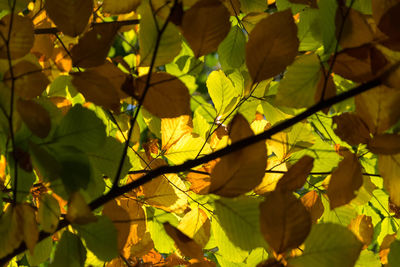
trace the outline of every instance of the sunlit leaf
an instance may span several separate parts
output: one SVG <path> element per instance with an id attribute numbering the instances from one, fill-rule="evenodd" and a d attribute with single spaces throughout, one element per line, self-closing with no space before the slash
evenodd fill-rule
<path id="1" fill-rule="evenodd" d="M 73 36 L 77 36 L 82 33 L 85 29 L 87 25 L 92 14 L 93 8 L 93 0 L 76 0 L 72 1 L 64 0 L 49 0 L 45 2 L 45 9 L 49 16 L 54 22 L 57 26 L 59 30 L 68 35 Z"/>
<path id="2" fill-rule="evenodd" d="M 360 163 L 356 155 L 349 152 L 345 152 L 344 158 L 339 164 L 332 174 L 329 184 L 327 194 L 329 198 L 330 204 L 331 209 L 344 205 L 348 203 L 356 196 L 354 192 L 361 187 L 363 181 L 362 174 L 362 168 Z"/>
<path id="3" fill-rule="evenodd" d="M 188 10 L 185 13 L 182 23 L 183 34 L 193 51 L 195 56 L 199 57 L 217 50 L 218 46 L 225 38 L 229 32 L 231 24 L 229 20 L 229 13 L 225 6 L 220 1 L 206 0 L 200 0 Z"/>
<path id="4" fill-rule="evenodd" d="M 309 212 L 311 216 L 312 222 L 317 222 L 324 212 L 324 207 L 322 203 L 321 199 L 317 192 L 313 190 L 310 191 L 300 198 L 301 201 L 305 207 Z"/>
<path id="5" fill-rule="evenodd" d="M 367 144 L 370 139 L 370 134 L 367 126 L 361 118 L 355 114 L 351 113 L 345 113 L 338 116 L 333 117 L 333 122 L 338 126 L 334 130 L 335 134 L 339 136 L 342 140 L 348 143 L 353 146 L 356 146 L 361 143 Z"/>
<path id="6" fill-rule="evenodd" d="M 375 136 L 369 141 L 367 146 L 370 151 L 376 154 L 383 154 L 385 155 L 396 154 L 400 153 L 400 135 L 394 134 L 381 134 Z"/>
<path id="7" fill-rule="evenodd" d="M 309 174 L 313 167 L 314 158 L 306 155 L 293 165 L 289 169 L 278 182 L 276 188 L 277 190 L 288 191 L 294 191 L 300 189 L 304 184 Z"/>
<path id="8" fill-rule="evenodd" d="M 70 200 L 69 198 L 68 207 L 68 212 L 66 216 L 67 219 L 72 223 L 81 224 L 85 224 L 92 223 L 97 221 L 97 217 L 94 215 L 85 201 L 82 195 L 78 192 L 72 194 Z"/>
<path id="9" fill-rule="evenodd" d="M 246 64 L 249 70 L 250 75 L 255 83 L 275 76 L 285 70 L 285 68 L 293 62 L 297 54 L 299 43 L 297 36 L 297 28 L 295 24 L 290 10 L 275 13 L 260 21 L 249 35 L 249 40 L 246 46 Z"/>
<path id="10" fill-rule="evenodd" d="M 324 224 L 314 224 L 311 231 L 305 242 L 305 248 L 302 255 L 294 258 L 289 259 L 289 265 L 296 267 L 311 266 L 332 267 L 353 266 L 359 256 L 363 244 L 353 235 L 351 231 L 340 225 L 329 223 Z"/>
<path id="11" fill-rule="evenodd" d="M 245 59 L 245 49 L 246 39 L 245 35 L 240 27 L 234 25 L 231 29 L 227 36 L 220 44 L 218 48 L 218 52 L 219 58 L 221 62 L 226 62 L 229 66 L 233 68 L 237 68 L 241 66 Z"/>
<path id="12" fill-rule="evenodd" d="M 260 222 L 261 232 L 269 245 L 278 253 L 282 253 L 290 249 L 298 247 L 305 240 L 311 229 L 311 218 L 309 213 L 303 205 L 301 201 L 298 199 L 290 192 L 273 191 L 266 196 L 264 201 L 260 205 Z"/>
<path id="13" fill-rule="evenodd" d="M 4 59 L 8 57 L 8 52 L 13 60 L 22 57 L 28 53 L 33 46 L 34 40 L 34 36 L 33 25 L 32 21 L 28 18 L 17 15 L 12 16 L 12 24 L 11 21 L 11 15 L 9 14 L 0 19 L 0 33 L 3 38 L 0 38 L 0 58 Z M 11 26 L 10 39 L 7 39 L 9 30 Z"/>
<path id="14" fill-rule="evenodd" d="M 349 228 L 365 246 L 366 246 L 370 245 L 373 239 L 374 231 L 372 222 L 372 218 L 369 216 L 363 215 L 359 215 L 354 219 L 352 220 L 349 226 Z"/>
<path id="15" fill-rule="evenodd" d="M 259 142 L 259 143 L 252 145 L 223 157 L 216 165 L 212 171 L 211 176 L 211 181 L 210 192 L 219 195 L 227 197 L 234 197 L 240 195 L 249 191 L 258 185 L 262 180 L 266 166 L 267 156 L 266 146 L 264 142 Z M 244 117 L 238 114 L 232 121 L 230 127 L 230 137 L 233 142 L 240 140 L 253 135 L 253 133 L 248 123 Z"/>
<path id="16" fill-rule="evenodd" d="M 202 209 L 198 208 L 199 209 L 193 209 L 189 212 L 185 214 L 185 215 L 180 222 L 177 228 L 179 230 L 197 243 L 203 247 L 206 245 L 209 240 L 210 236 L 210 231 L 211 225 L 206 213 Z"/>
<path id="17" fill-rule="evenodd" d="M 51 237 L 49 237 L 45 239 L 36 244 L 33 255 L 29 252 L 30 253 L 26 253 L 26 255 L 28 262 L 31 266 L 37 266 L 49 259 L 50 255 L 52 251 L 53 243 Z"/>
<path id="18" fill-rule="evenodd" d="M 379 171 L 383 179 L 385 189 L 387 190 L 392 201 L 395 205 L 400 206 L 400 183 L 398 183 L 398 174 L 400 171 L 400 154 L 394 155 L 378 155 L 378 165 Z"/>

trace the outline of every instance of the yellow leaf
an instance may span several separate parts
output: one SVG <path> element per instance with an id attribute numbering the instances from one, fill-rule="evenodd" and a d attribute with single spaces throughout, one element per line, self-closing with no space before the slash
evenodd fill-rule
<path id="1" fill-rule="evenodd" d="M 83 197 L 79 192 L 74 192 L 71 196 L 68 202 L 68 209 L 66 217 L 68 221 L 72 223 L 81 224 L 87 224 L 92 222 L 96 222 L 97 220 L 96 216 L 94 215 L 85 201 Z"/>
<path id="2" fill-rule="evenodd" d="M 161 118 L 161 131 L 162 137 L 161 141 L 162 145 L 162 150 L 167 150 L 173 145 L 181 139 L 184 135 L 191 134 L 192 130 L 193 130 L 191 117 L 187 115 L 183 115 L 175 118 Z"/>
<path id="3" fill-rule="evenodd" d="M 73 76 L 72 82 L 75 87 L 84 96 L 86 100 L 94 103 L 95 104 L 118 113 L 120 109 L 120 100 L 118 96 L 116 88 L 114 86 L 108 78 L 99 74 L 95 71 L 91 69 L 85 70 L 87 71 L 73 73 L 72 78 Z"/>
<path id="4" fill-rule="evenodd" d="M 204 248 L 210 238 L 210 234 L 211 224 L 205 212 L 202 209 L 198 208 L 197 209 L 193 209 L 189 212 L 185 214 L 185 215 L 180 222 L 177 228 L 179 230 L 187 236 L 192 239 L 198 244 Z"/>
<path id="5" fill-rule="evenodd" d="M 208 194 L 210 185 L 211 183 L 211 179 L 210 175 L 212 171 L 212 170 L 217 162 L 215 159 L 214 161 L 212 161 L 202 165 L 199 169 L 195 169 L 198 171 L 204 172 L 204 174 L 201 173 L 191 172 L 188 174 L 187 179 L 191 184 L 190 189 L 191 190 L 197 194 Z"/>
<path id="6" fill-rule="evenodd" d="M 74 66 L 82 67 L 85 68 L 98 66 L 104 63 L 115 36 L 120 26 L 117 22 L 110 22 L 112 23 L 100 24 L 93 27 L 90 31 L 86 32 L 84 36 L 80 38 L 78 44 L 74 46 L 71 50 L 71 54 Z"/>
<path id="7" fill-rule="evenodd" d="M 366 247 L 372 243 L 374 232 L 374 228 L 372 223 L 372 219 L 370 216 L 362 215 L 358 215 L 357 217 L 353 219 L 348 227 Z"/>
<path id="8" fill-rule="evenodd" d="M 274 250 L 276 252 L 280 254 L 290 249 L 298 247 L 305 239 L 308 235 L 311 229 L 311 218 L 309 213 L 303 205 L 301 201 L 294 196 L 291 192 L 274 191 L 266 195 L 264 202 L 260 203 L 260 225 L 261 231 L 266 241 Z"/>
<path id="9" fill-rule="evenodd" d="M 276 188 L 277 190 L 288 191 L 294 191 L 301 188 L 304 184 L 307 178 L 313 167 L 314 158 L 309 156 L 305 155 L 298 161 L 292 166 L 289 169 L 278 182 Z"/>
<path id="10" fill-rule="evenodd" d="M 34 249 L 39 237 L 39 231 L 34 208 L 26 204 L 19 204 L 15 206 L 15 211 L 17 215 L 20 229 L 19 230 L 22 234 L 26 245 L 32 255 L 34 253 Z"/>
<path id="11" fill-rule="evenodd" d="M 299 41 L 297 37 L 297 27 L 293 19 L 290 9 L 281 12 L 277 12 L 263 19 L 259 22 L 257 24 L 249 35 L 249 40 L 246 46 L 246 64 L 249 70 L 250 75 L 255 83 L 275 76 L 285 70 L 285 68 L 293 62 L 298 52 Z"/>
<path id="12" fill-rule="evenodd" d="M 74 37 L 80 35 L 85 29 L 88 23 L 93 11 L 93 0 L 47 0 L 44 7 L 48 15 L 53 21 L 57 26 L 59 30 L 66 34 Z"/>
<path id="13" fill-rule="evenodd" d="M 11 16 L 8 14 L 1 19 L 0 24 L 0 33 L 3 38 L 0 38 L 0 58 L 4 59 L 8 58 L 6 41 L 8 41 L 8 46 L 11 58 L 16 59 L 28 54 L 34 43 L 34 29 L 32 21 L 28 18 L 17 15 L 16 14 L 13 16 L 11 33 L 9 40 L 4 40 L 8 35 L 9 30 L 10 26 L 10 20 Z"/>
<path id="14" fill-rule="evenodd" d="M 324 211 L 324 207 L 322 202 L 321 199 L 316 191 L 312 190 L 307 193 L 300 199 L 303 204 L 310 214 L 313 223 L 316 223 L 317 221 L 322 215 Z"/>
<path id="15" fill-rule="evenodd" d="M 383 179 L 385 189 L 388 191 L 391 200 L 396 206 L 400 206 L 400 185 L 399 181 L 400 165 L 400 153 L 395 155 L 378 155 L 378 168 L 381 175 Z"/>
<path id="16" fill-rule="evenodd" d="M 138 6 L 140 5 L 141 1 L 142 0 L 104 0 L 103 3 L 103 11 L 108 13 L 115 14 L 123 14 L 128 13 L 132 11 L 135 11 Z"/>
<path id="17" fill-rule="evenodd" d="M 281 172 L 283 173 L 266 172 L 261 183 L 254 189 L 254 192 L 261 195 L 267 192 L 274 191 L 277 185 L 277 184 L 287 170 L 286 163 L 281 161 L 276 158 L 278 157 L 273 157 L 268 159 L 268 170 L 271 171 L 276 171 Z"/>
<path id="18" fill-rule="evenodd" d="M 183 254 L 188 257 L 197 259 L 202 260 L 204 256 L 203 255 L 202 247 L 193 240 L 177 229 L 169 224 L 170 223 L 164 223 L 164 226 L 165 230 L 170 237 L 174 240 L 176 245 Z"/>
<path id="19" fill-rule="evenodd" d="M 400 102 L 400 90 L 394 88 L 390 88 L 385 86 L 380 86 L 356 96 L 355 99 L 356 108 L 356 112 L 368 126 L 370 132 L 374 134 L 381 133 L 385 131 L 395 124 L 400 118 L 400 110 L 398 106 Z"/>
<path id="20" fill-rule="evenodd" d="M 347 151 L 344 156 L 344 158 L 338 165 L 337 169 L 334 170 L 331 176 L 329 184 L 327 193 L 330 203 L 331 209 L 344 205 L 350 202 L 356 196 L 355 193 L 361 186 L 363 182 L 362 173 L 362 168 L 360 163 L 356 155 L 351 153 Z"/>
<path id="21" fill-rule="evenodd" d="M 230 16 L 229 12 L 226 8 L 220 1 L 208 0 L 200 0 L 184 13 L 182 27 L 184 37 L 185 37 L 193 51 L 195 56 L 198 57 L 205 55 L 217 50 L 219 45 L 225 38 L 229 32 L 231 25 L 229 20 Z"/>
<path id="22" fill-rule="evenodd" d="M 190 96 L 187 87 L 177 78 L 167 73 L 160 72 L 152 74 L 150 84 L 143 105 L 152 114 L 161 118 L 172 118 L 191 114 L 190 109 Z M 145 75 L 138 78 L 135 82 L 134 92 L 126 92 L 129 94 L 139 100 L 144 92 L 147 78 L 149 76 Z"/>
<path id="23" fill-rule="evenodd" d="M 253 189 L 260 184 L 264 176 L 267 162 L 267 152 L 265 142 L 261 141 L 256 144 L 252 145 L 223 157 L 221 159 L 214 168 L 211 174 L 211 181 L 210 192 L 221 196 L 230 197 L 235 197 L 245 193 Z M 246 119 L 241 115 L 236 115 L 230 125 L 230 133 L 229 135 L 232 141 L 235 142 L 248 137 L 254 135 Z"/>
<path id="24" fill-rule="evenodd" d="M 46 88 L 49 83 L 48 79 L 39 66 L 28 61 L 23 60 L 19 62 L 13 66 L 13 70 L 14 78 L 16 78 L 14 85 L 15 92 L 22 98 L 31 99 L 41 95 Z M 6 84 L 11 88 L 11 75 L 9 70 L 4 75 L 4 79 L 6 80 Z"/>
<path id="25" fill-rule="evenodd" d="M 16 107 L 19 114 L 24 122 L 30 130 L 34 134 L 41 138 L 45 138 L 49 133 L 51 129 L 51 123 L 50 116 L 47 110 L 39 104 L 32 100 L 28 100 L 18 99 Z"/>
<path id="26" fill-rule="evenodd" d="M 334 131 L 342 140 L 353 146 L 355 146 L 361 143 L 368 143 L 370 136 L 369 131 L 366 125 L 360 117 L 355 114 L 345 113 L 338 116 L 333 117 L 333 122 L 338 126 Z"/>
<path id="27" fill-rule="evenodd" d="M 396 154 L 400 153 L 400 135 L 394 134 L 382 134 L 374 136 L 367 145 L 368 149 L 373 153 L 378 154 L 390 155 L 391 154 Z"/>

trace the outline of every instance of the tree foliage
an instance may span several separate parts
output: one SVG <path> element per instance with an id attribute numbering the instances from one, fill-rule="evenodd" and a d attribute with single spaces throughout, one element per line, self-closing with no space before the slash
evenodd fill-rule
<path id="1" fill-rule="evenodd" d="M 105 0 L 101 1 L 85 0 L 10 0 L 0 2 L 0 237 L 0 264 L 15 266 L 259 266 L 398 266 L 400 257 L 398 236 L 400 211 L 400 79 L 399 65 L 400 53 L 400 2 L 372 0 L 228 0 Z"/>

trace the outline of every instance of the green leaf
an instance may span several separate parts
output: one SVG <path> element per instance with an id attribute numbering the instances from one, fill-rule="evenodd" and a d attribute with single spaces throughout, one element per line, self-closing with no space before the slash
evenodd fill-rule
<path id="1" fill-rule="evenodd" d="M 319 11 L 319 25 L 323 25 L 322 36 L 322 40 L 324 47 L 324 54 L 329 57 L 334 50 L 337 42 L 336 37 L 336 27 L 335 22 L 337 6 L 337 0 L 327 0 L 326 1 L 322 1 L 318 3 Z"/>
<path id="2" fill-rule="evenodd" d="M 312 267 L 316 266 L 321 267 L 340 267 L 353 266 L 358 258 L 362 248 L 362 244 L 351 231 L 344 227 L 336 224 L 327 223 L 325 224 L 318 224 L 314 225 L 308 237 L 305 242 L 305 248 L 302 255 L 288 260 L 290 265 L 296 267 L 301 267 L 303 266 Z"/>
<path id="3" fill-rule="evenodd" d="M 249 251 L 257 247 L 262 247 L 267 245 L 261 235 L 259 221 L 259 205 L 262 200 L 248 197 L 244 197 L 235 199 L 221 198 L 215 202 L 216 208 L 215 213 L 217 216 L 220 225 L 224 230 L 227 236 L 232 243 L 244 250 Z"/>
<path id="4" fill-rule="evenodd" d="M 309 54 L 298 57 L 292 65 L 288 67 L 285 75 L 279 84 L 278 93 L 276 97 L 276 104 L 296 108 L 309 107 L 315 103 L 314 97 L 317 85 L 321 77 L 320 62 L 316 54 Z"/>
<path id="5" fill-rule="evenodd" d="M 309 8 L 300 13 L 300 20 L 298 24 L 297 23 L 298 29 L 298 37 L 300 41 L 299 51 L 311 51 L 315 50 L 321 46 L 322 36 L 321 26 L 318 22 L 318 18 L 319 12 L 317 9 L 313 9 Z"/>
<path id="6" fill-rule="evenodd" d="M 51 237 L 49 237 L 45 239 L 36 244 L 33 255 L 29 253 L 31 252 L 26 252 L 27 259 L 31 267 L 32 266 L 37 266 L 42 263 L 46 261 L 50 256 L 52 250 L 53 244 Z"/>
<path id="7" fill-rule="evenodd" d="M 400 266 L 400 241 L 398 240 L 396 240 L 392 242 L 390 246 L 390 251 L 388 255 L 388 260 L 389 266 Z"/>
<path id="8" fill-rule="evenodd" d="M 357 261 L 355 265 L 355 267 L 366 267 L 364 266 L 373 267 L 381 267 L 382 265 L 379 256 L 371 251 L 367 250 L 363 250 L 360 254 L 360 256 Z"/>
<path id="9" fill-rule="evenodd" d="M 245 50 L 246 38 L 244 34 L 242 29 L 238 26 L 233 26 L 227 36 L 220 44 L 218 48 L 218 55 L 221 62 L 225 62 L 231 68 L 239 68 L 243 63 L 245 59 Z"/>
<path id="10" fill-rule="evenodd" d="M 38 220 L 42 229 L 47 232 L 49 233 L 53 233 L 56 229 L 58 225 L 60 215 L 61 215 L 60 207 L 58 201 L 52 196 L 48 194 L 44 194 L 40 200 L 40 203 L 38 211 Z"/>
<path id="11" fill-rule="evenodd" d="M 219 70 L 220 71 L 214 71 L 209 74 L 207 81 L 207 86 L 209 94 L 213 102 L 218 115 L 222 119 L 232 111 L 238 101 L 237 97 L 238 97 L 237 93 L 233 86 L 232 82 L 226 76 L 223 71 Z"/>
<path id="12" fill-rule="evenodd" d="M 53 138 L 53 143 L 57 145 L 62 145 L 73 146 L 83 151 L 91 151 L 97 149 L 104 144 L 106 136 L 105 130 L 105 126 L 101 120 L 96 116 L 94 112 L 85 108 L 80 105 L 76 105 L 69 110 L 69 111 L 61 121 Z"/>
<path id="13" fill-rule="evenodd" d="M 263 0 L 240 0 L 241 6 L 241 11 L 245 12 L 243 13 L 258 12 L 264 12 L 268 7 L 267 1 Z"/>
<path id="14" fill-rule="evenodd" d="M 163 27 L 165 21 L 153 15 L 152 8 L 149 3 L 149 1 L 143 1 L 137 11 L 141 16 L 140 24 L 139 41 L 141 61 L 140 65 L 145 66 L 149 66 L 153 56 L 159 29 Z M 174 24 L 170 23 L 169 22 L 161 37 L 158 48 L 155 62 L 155 66 L 158 66 L 166 64 L 172 61 L 179 53 L 181 49 L 182 38 L 178 30 Z"/>
<path id="15" fill-rule="evenodd" d="M 117 234 L 117 230 L 112 222 L 108 217 L 104 216 L 99 216 L 96 222 L 83 225 L 73 225 L 78 231 L 79 235 L 81 235 L 85 241 L 88 248 L 101 260 L 105 261 L 109 261 L 118 256 Z"/>
<path id="16" fill-rule="evenodd" d="M 49 267 L 79 267 L 84 266 L 86 259 L 86 249 L 78 236 L 66 230 L 63 234 L 57 246 L 55 253 L 54 258 Z"/>

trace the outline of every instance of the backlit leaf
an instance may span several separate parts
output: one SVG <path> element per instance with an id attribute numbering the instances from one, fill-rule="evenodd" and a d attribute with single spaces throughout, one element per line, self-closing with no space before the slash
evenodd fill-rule
<path id="1" fill-rule="evenodd" d="M 357 114 L 349 113 L 345 113 L 338 116 L 333 117 L 333 122 L 338 126 L 334 130 L 335 134 L 339 136 L 342 140 L 348 143 L 353 146 L 357 146 L 361 143 L 367 144 L 370 139 L 369 129 L 365 123 Z"/>
<path id="2" fill-rule="evenodd" d="M 206 0 L 200 0 L 188 10 L 184 14 L 182 25 L 183 34 L 193 51 L 195 56 L 198 57 L 205 55 L 217 50 L 218 46 L 225 38 L 228 34 L 231 26 L 229 19 L 229 13 L 225 6 L 220 1 Z"/>
<path id="3" fill-rule="evenodd" d="M 250 146 L 221 158 L 212 171 L 211 176 L 211 181 L 210 192 L 221 196 L 230 197 L 238 196 L 249 191 L 258 185 L 262 180 L 266 166 L 267 156 L 266 147 L 264 142 L 260 142 Z M 253 133 L 248 123 L 244 117 L 238 114 L 232 121 L 230 125 L 230 137 L 233 142 L 240 140 L 253 135 Z"/>
<path id="4" fill-rule="evenodd" d="M 255 83 L 275 76 L 285 70 L 285 68 L 293 62 L 297 54 L 299 43 L 297 36 L 297 28 L 295 24 L 290 10 L 286 10 L 284 11 L 275 13 L 260 21 L 249 35 L 249 40 L 246 46 L 246 64 L 249 70 L 250 75 Z"/>
<path id="5" fill-rule="evenodd" d="M 18 230 L 21 232 L 24 241 L 31 254 L 33 254 L 35 246 L 39 238 L 39 232 L 38 225 L 36 221 L 35 209 L 27 204 L 20 204 L 15 207 L 15 211 L 17 215 L 20 229 Z"/>
<path id="6" fill-rule="evenodd" d="M 245 59 L 245 50 L 246 38 L 241 28 L 237 26 L 233 26 L 227 36 L 220 44 L 218 48 L 218 52 L 219 58 L 221 62 L 226 62 L 229 66 L 233 68 L 237 68 L 241 66 Z"/>
<path id="7" fill-rule="evenodd" d="M 98 66 L 104 63 L 115 36 L 120 26 L 116 23 L 108 23 L 106 24 L 100 24 L 93 27 L 90 31 L 86 32 L 84 36 L 80 38 L 78 43 L 72 48 L 70 52 L 72 57 L 73 65 L 76 66 L 85 68 Z"/>
<path id="8" fill-rule="evenodd" d="M 177 78 L 167 73 L 159 72 L 157 73 L 153 73 L 151 77 L 150 84 L 143 102 L 143 106 L 154 115 L 163 118 L 167 118 L 178 117 L 182 115 L 188 115 L 190 111 L 190 96 L 187 87 Z M 146 81 L 148 76 L 146 75 L 138 78 L 135 82 L 135 87 L 134 92 L 128 92 L 137 99 L 141 99 L 142 96 L 146 89 Z"/>
<path id="9" fill-rule="evenodd" d="M 359 215 L 354 219 L 352 220 L 348 228 L 353 232 L 362 243 L 366 246 L 370 245 L 373 239 L 374 231 L 373 225 L 372 222 L 372 218 L 369 216 L 363 215 Z"/>
<path id="10" fill-rule="evenodd" d="M 85 201 L 82 195 L 78 192 L 72 194 L 68 202 L 68 212 L 66 216 L 66 217 L 71 223 L 80 224 L 86 224 L 96 222 L 97 220 L 96 216 L 94 215 Z"/>
<path id="11" fill-rule="evenodd" d="M 394 134 L 381 134 L 375 136 L 369 141 L 367 146 L 370 151 L 376 154 L 381 154 L 385 155 L 396 154 L 400 153 L 400 135 Z"/>
<path id="12" fill-rule="evenodd" d="M 23 234 L 20 228 L 20 222 L 17 214 L 14 208 L 10 204 L 3 214 L 0 219 L 0 233 L 2 237 L 0 240 L 0 257 L 3 257 L 12 252 L 16 248 L 18 247 L 23 240 Z"/>
<path id="13" fill-rule="evenodd" d="M 346 266 L 350 267 L 355 265 L 354 264 L 358 258 L 362 248 L 362 243 L 355 237 L 351 231 L 340 225 L 329 223 L 323 224 L 314 224 L 309 235 L 305 242 L 305 248 L 302 255 L 294 258 L 289 259 L 290 266 L 299 267 L 313 266 L 328 267 L 341 267 Z"/>
<path id="14" fill-rule="evenodd" d="M 363 182 L 362 173 L 362 168 L 360 163 L 356 155 L 349 152 L 345 152 L 344 158 L 339 164 L 337 168 L 333 172 L 329 184 L 327 194 L 329 198 L 330 204 L 331 209 L 344 205 L 348 203 L 356 196 L 355 193 L 361 186 Z"/>
<path id="15" fill-rule="evenodd" d="M 277 190 L 288 191 L 294 191 L 300 189 L 304 184 L 309 174 L 313 167 L 314 159 L 308 155 L 304 156 L 292 166 L 289 169 L 278 182 L 276 188 Z"/>
<path id="16" fill-rule="evenodd" d="M 45 2 L 45 9 L 49 16 L 54 22 L 57 26 L 59 30 L 66 34 L 74 37 L 80 35 L 85 29 L 88 23 L 93 10 L 93 0 L 75 0 L 71 1 L 67 0 L 49 0 Z"/>
<path id="17" fill-rule="evenodd" d="M 66 230 L 63 233 L 55 251 L 54 258 L 50 266 L 53 267 L 59 266 L 60 267 L 77 267 L 84 266 L 86 259 L 86 249 L 78 236 Z"/>
<path id="18" fill-rule="evenodd" d="M 56 229 L 58 225 L 59 219 L 61 214 L 60 207 L 58 202 L 53 196 L 48 194 L 45 194 L 41 197 L 38 212 L 38 220 L 42 229 L 47 232 L 49 233 L 53 233 Z"/>
<path id="19" fill-rule="evenodd" d="M 400 242 L 399 240 L 395 240 L 391 243 L 390 247 L 390 251 L 388 255 L 388 260 L 389 266 L 396 266 L 400 264 L 400 259 L 399 255 L 400 251 Z"/>
<path id="20" fill-rule="evenodd" d="M 290 192 L 273 191 L 266 196 L 264 201 L 260 205 L 260 222 L 261 232 L 269 245 L 278 253 L 282 253 L 290 249 L 298 247 L 305 240 L 311 229 L 311 218 L 309 213 L 303 205 L 301 201 L 298 199 Z"/>
<path id="21" fill-rule="evenodd" d="M 194 240 L 195 242 L 203 247 L 206 245 L 209 240 L 210 236 L 210 231 L 211 225 L 206 213 L 202 209 L 198 208 L 199 209 L 193 209 L 187 213 L 185 215 L 180 222 L 177 228 L 179 230 L 190 238 Z"/>
<path id="22" fill-rule="evenodd" d="M 142 0 L 128 0 L 130 1 L 124 0 L 120 1 L 112 0 L 105 0 L 103 3 L 103 10 L 108 13 L 115 14 L 119 14 L 128 13 L 135 10 L 140 5 L 141 1 Z"/>
<path id="23" fill-rule="evenodd" d="M 400 206 L 400 184 L 398 181 L 398 175 L 400 172 L 400 154 L 394 155 L 378 155 L 378 165 L 379 171 L 383 179 L 384 187 L 388 192 L 391 200 L 395 205 Z"/>
<path id="24" fill-rule="evenodd" d="M 316 223 L 320 217 L 321 217 L 324 212 L 324 207 L 322 203 L 321 199 L 317 192 L 313 190 L 310 191 L 300 198 L 301 201 L 305 207 L 309 212 L 311 216 L 312 222 Z"/>
<path id="25" fill-rule="evenodd" d="M 51 127 L 51 123 L 50 116 L 47 110 L 39 104 L 32 100 L 26 100 L 18 99 L 16 106 L 19 114 L 24 122 L 28 127 L 31 131 L 33 133 L 39 137 L 44 138 L 49 134 Z"/>
<path id="26" fill-rule="evenodd" d="M 278 91 L 276 98 L 276 104 L 290 107 L 299 108 L 308 107 L 314 104 L 315 100 L 314 96 L 316 92 L 317 85 L 321 77 L 321 66 L 317 55 L 313 54 L 304 55 L 297 58 L 292 65 L 287 68 L 287 71 L 283 78 L 279 84 Z"/>
<path id="27" fill-rule="evenodd" d="M 9 52 L 12 59 L 16 59 L 28 54 L 34 43 L 34 36 L 33 25 L 32 21 L 28 18 L 17 15 L 13 16 L 11 32 L 9 40 L 5 39 L 8 35 L 9 30 L 11 26 L 11 17 L 9 14 L 0 19 L 0 34 L 4 37 L 0 39 L 0 58 L 4 59 L 8 58 L 8 54 L 7 49 L 9 49 Z"/>
<path id="28" fill-rule="evenodd" d="M 240 0 L 241 5 L 241 9 L 244 13 L 257 12 L 261 12 L 265 11 L 268 7 L 268 5 L 267 1 L 261 0 Z"/>

